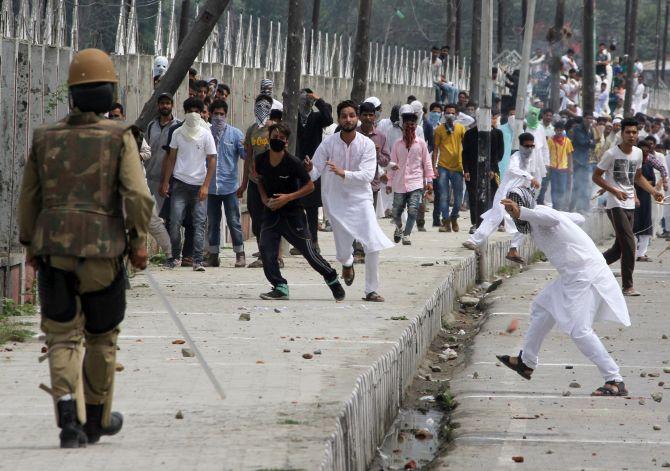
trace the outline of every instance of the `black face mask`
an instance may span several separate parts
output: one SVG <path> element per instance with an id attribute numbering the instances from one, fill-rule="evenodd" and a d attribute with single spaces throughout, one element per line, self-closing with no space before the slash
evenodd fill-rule
<path id="1" fill-rule="evenodd" d="M 274 138 L 269 140 L 269 145 L 272 151 L 279 152 L 283 150 L 284 150 L 286 144 L 284 140 Z"/>

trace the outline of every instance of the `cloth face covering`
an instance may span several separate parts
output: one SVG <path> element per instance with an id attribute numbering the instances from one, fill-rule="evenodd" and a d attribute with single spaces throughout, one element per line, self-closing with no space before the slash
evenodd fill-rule
<path id="1" fill-rule="evenodd" d="M 521 148 L 520 146 L 519 152 L 522 158 L 526 159 L 530 158 L 531 154 L 532 154 L 533 150 L 532 148 L 526 148 L 522 146 Z"/>
<path id="2" fill-rule="evenodd" d="M 516 203 L 521 207 L 531 209 L 535 208 L 535 197 L 533 192 L 531 189 L 524 187 L 515 187 L 507 195 L 508 198 Z M 531 228 L 529 223 L 527 221 L 523 221 L 519 219 L 513 219 L 517 229 L 521 233 L 526 234 L 530 233 Z"/>
<path id="3" fill-rule="evenodd" d="M 255 103 L 254 112 L 255 117 L 256 121 L 256 124 L 260 127 L 264 126 L 269 117 L 272 105 L 271 103 L 263 99 Z"/>
<path id="4" fill-rule="evenodd" d="M 260 85 L 260 93 L 264 95 L 271 96 L 272 96 L 273 90 L 273 81 L 269 79 L 262 79 Z"/>
<path id="5" fill-rule="evenodd" d="M 207 125 L 201 117 L 199 113 L 195 112 L 190 113 L 186 114 L 183 125 L 179 129 L 184 136 L 190 140 L 194 140 L 198 139 L 201 135 L 201 133 L 208 129 Z"/>
<path id="6" fill-rule="evenodd" d="M 428 118 L 429 123 L 434 127 L 438 125 L 441 118 L 441 113 L 439 112 L 430 112 Z"/>
<path id="7" fill-rule="evenodd" d="M 539 122 L 539 114 L 540 110 L 539 109 L 534 107 L 530 107 L 526 117 L 526 120 L 529 128 L 533 130 L 537 129 Z"/>
<path id="8" fill-rule="evenodd" d="M 211 131 L 217 145 L 225 129 L 226 123 L 226 116 L 213 116 L 211 119 Z"/>
<path id="9" fill-rule="evenodd" d="M 415 140 L 416 138 L 416 126 L 404 125 L 403 128 L 403 140 L 407 149 L 409 149 Z"/>

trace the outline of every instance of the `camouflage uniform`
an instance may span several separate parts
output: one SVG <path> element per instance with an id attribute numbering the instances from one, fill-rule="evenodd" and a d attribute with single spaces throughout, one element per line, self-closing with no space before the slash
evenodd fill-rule
<path id="1" fill-rule="evenodd" d="M 147 229 L 153 206 L 153 201 L 144 178 L 136 143 L 131 131 L 121 124 L 104 118 L 93 112 L 81 112 L 75 109 L 62 121 L 38 128 L 34 133 L 33 144 L 25 167 L 19 204 L 20 242 L 27 247 L 27 257 L 39 260 L 38 285 L 42 310 L 41 329 L 45 331 L 51 377 L 51 393 L 56 401 L 69 396 L 75 399 L 79 422 L 84 425 L 89 405 L 103 406 L 100 421 L 103 427 L 109 425 L 113 392 L 118 325 L 123 318 L 125 309 L 125 283 L 122 257 L 129 243 L 131 251 L 145 247 Z M 82 360 L 84 338 L 86 343 L 86 350 Z"/>

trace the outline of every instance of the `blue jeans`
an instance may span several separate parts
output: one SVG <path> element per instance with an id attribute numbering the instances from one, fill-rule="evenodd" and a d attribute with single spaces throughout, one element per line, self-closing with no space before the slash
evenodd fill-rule
<path id="1" fill-rule="evenodd" d="M 592 191 L 592 183 L 591 178 L 592 172 L 590 164 L 582 165 L 575 163 L 573 170 L 573 185 L 572 198 L 570 204 L 570 211 L 575 210 L 579 212 L 588 212 L 590 208 L 590 199 Z"/>
<path id="2" fill-rule="evenodd" d="M 553 208 L 560 211 L 568 211 L 569 199 L 568 191 L 570 175 L 568 171 L 561 171 L 553 169 L 550 174 L 551 186 L 551 195 Z"/>
<path id="3" fill-rule="evenodd" d="M 409 236 L 411 233 L 417 218 L 418 210 L 422 200 L 423 193 L 423 189 L 422 188 L 404 193 L 394 193 L 392 214 L 397 228 L 402 228 L 402 214 L 406 206 L 407 208 L 407 221 L 402 235 Z"/>
<path id="4" fill-rule="evenodd" d="M 243 234 L 240 222 L 240 216 L 239 203 L 236 192 L 226 195 L 208 195 L 207 206 L 208 232 L 208 249 L 209 253 L 218 254 L 220 249 L 221 229 L 222 212 L 221 208 L 222 204 L 224 209 L 227 226 L 230 232 L 233 243 L 233 251 L 236 253 L 244 252 Z"/>
<path id="5" fill-rule="evenodd" d="M 440 103 L 443 105 L 449 103 L 456 103 L 459 91 L 457 87 L 454 87 L 442 82 L 432 82 L 435 89 L 435 101 Z"/>
<path id="6" fill-rule="evenodd" d="M 170 220 L 169 231 L 172 248 L 172 258 L 177 259 L 181 251 L 181 227 L 187 213 L 190 212 L 192 219 L 193 243 L 193 264 L 202 263 L 204 246 L 206 214 L 207 200 L 200 201 L 198 197 L 200 186 L 187 184 L 177 179 L 173 179 L 170 196 Z"/>
<path id="7" fill-rule="evenodd" d="M 463 172 L 452 171 L 442 167 L 438 167 L 439 177 L 439 191 L 440 195 L 439 200 L 440 209 L 443 219 L 458 218 L 463 192 Z M 453 191 L 453 197 L 454 203 L 450 215 L 449 210 L 449 206 L 451 191 Z"/>

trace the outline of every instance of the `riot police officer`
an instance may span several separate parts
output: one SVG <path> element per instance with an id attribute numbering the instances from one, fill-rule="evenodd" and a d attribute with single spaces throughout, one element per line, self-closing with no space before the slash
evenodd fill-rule
<path id="1" fill-rule="evenodd" d="M 41 328 L 46 336 L 51 382 L 51 388 L 41 385 L 54 397 L 57 425 L 61 428 L 60 441 L 61 448 L 75 448 L 97 442 L 101 435 L 113 435 L 122 428 L 123 415 L 111 411 L 119 325 L 125 313 L 125 274 L 123 258 L 127 253 L 133 266 L 142 270 L 147 264 L 146 235 L 153 202 L 143 175 L 136 142 L 130 130 L 123 124 L 103 117 L 115 100 L 118 81 L 112 61 L 105 52 L 95 49 L 85 49 L 75 55 L 70 66 L 68 82 L 71 112 L 62 121 L 36 128 L 24 173 L 19 204 L 20 241 L 26 247 L 28 263 L 36 267 L 41 308 Z"/>

